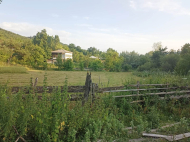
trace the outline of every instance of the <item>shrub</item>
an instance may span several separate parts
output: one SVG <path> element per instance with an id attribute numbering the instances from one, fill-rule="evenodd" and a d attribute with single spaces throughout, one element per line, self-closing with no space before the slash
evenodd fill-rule
<path id="1" fill-rule="evenodd" d="M 84 69 L 84 63 L 81 61 L 79 64 L 80 70 L 83 71 Z"/>
<path id="2" fill-rule="evenodd" d="M 138 67 L 137 70 L 140 71 L 150 70 L 151 68 L 151 64 L 152 63 L 149 62 L 145 63 L 145 64 Z"/>
<path id="3" fill-rule="evenodd" d="M 74 67 L 72 59 L 68 59 L 66 60 L 65 60 L 63 65 L 64 69 L 64 70 L 68 71 L 72 71 Z"/>
<path id="4" fill-rule="evenodd" d="M 95 71 L 101 71 L 103 69 L 103 65 L 100 60 L 92 60 L 90 63 L 89 68 L 90 68 Z"/>
<path id="5" fill-rule="evenodd" d="M 126 66 L 125 64 L 123 68 L 124 70 L 125 71 L 130 71 L 132 68 L 132 66 L 128 64 L 126 64 Z"/>

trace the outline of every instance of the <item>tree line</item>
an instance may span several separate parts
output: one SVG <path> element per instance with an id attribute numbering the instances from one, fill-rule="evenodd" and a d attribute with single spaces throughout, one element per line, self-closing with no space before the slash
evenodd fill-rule
<path id="1" fill-rule="evenodd" d="M 190 44 L 188 43 L 182 46 L 181 50 L 176 51 L 172 50 L 168 51 L 167 47 L 163 47 L 161 42 L 154 43 L 152 47 L 153 50 L 143 55 L 138 53 L 134 51 L 130 52 L 124 51 L 120 53 L 110 47 L 106 52 L 101 51 L 94 47 L 90 47 L 86 50 L 72 43 L 68 45 L 61 43 L 58 35 L 52 36 L 48 35 L 46 30 L 44 29 L 32 37 L 24 37 L 2 29 L 0 29 L 0 61 L 5 62 L 9 64 L 19 64 L 29 66 L 33 68 L 38 68 L 47 69 L 49 65 L 46 60 L 51 59 L 51 51 L 62 49 L 67 50 L 73 52 L 73 60 L 62 61 L 60 57 L 57 58 L 57 63 L 55 64 L 59 70 L 73 70 L 74 67 L 80 70 L 84 70 L 84 68 L 89 68 L 95 71 L 99 71 L 103 70 L 116 72 L 125 71 L 136 70 L 140 71 L 151 70 L 160 70 L 165 71 L 176 72 L 184 75 L 188 73 L 190 69 Z M 95 60 L 88 57 L 93 56 L 97 57 Z"/>

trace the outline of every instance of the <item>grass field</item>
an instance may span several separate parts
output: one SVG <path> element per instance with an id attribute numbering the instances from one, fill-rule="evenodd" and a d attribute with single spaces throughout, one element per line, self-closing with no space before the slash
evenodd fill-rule
<path id="1" fill-rule="evenodd" d="M 47 71 L 35 70 L 31 70 L 27 72 L 29 73 L 20 74 L 14 73 L 12 74 L 8 73 L 0 74 L 0 84 L 6 84 L 7 80 L 9 82 L 8 85 L 9 86 L 22 86 L 29 85 L 30 79 L 32 76 L 34 80 L 37 76 L 38 78 L 38 84 L 39 86 L 43 85 L 43 81 L 45 73 L 46 71 L 47 75 L 47 84 L 50 86 L 60 86 L 64 85 L 65 78 L 67 77 L 68 79 L 68 85 L 83 85 L 85 84 L 86 74 L 88 72 L 84 71 Z M 100 81 L 100 87 L 114 86 L 118 86 L 123 85 L 123 83 L 127 80 L 136 79 L 137 81 L 139 77 L 134 76 L 131 72 L 92 72 L 92 81 L 99 84 Z"/>

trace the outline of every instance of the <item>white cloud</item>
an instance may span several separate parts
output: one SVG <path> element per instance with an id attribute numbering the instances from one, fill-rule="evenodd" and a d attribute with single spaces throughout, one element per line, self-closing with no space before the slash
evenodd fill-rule
<path id="1" fill-rule="evenodd" d="M 48 34 L 51 35 L 59 35 L 61 43 L 62 42 L 68 44 L 73 43 L 80 46 L 84 49 L 86 49 L 93 46 L 101 50 L 101 51 L 105 51 L 110 47 L 118 51 L 118 52 L 127 51 L 135 51 L 142 54 L 146 53 L 152 50 L 152 46 L 154 42 L 162 41 L 163 45 L 168 47 L 170 49 L 174 49 L 176 50 L 189 41 L 189 38 L 190 34 L 184 35 L 184 33 L 182 37 L 181 33 L 174 33 L 171 35 L 166 34 L 158 35 L 152 35 L 128 33 L 121 33 L 123 32 L 117 29 L 108 29 L 108 31 L 111 30 L 111 32 L 107 32 L 107 30 L 105 34 L 105 29 L 96 29 L 96 28 L 92 30 L 87 32 L 85 31 L 78 31 L 76 30 L 72 33 L 61 30 L 62 31 L 54 30 L 53 28 L 36 25 L 31 24 L 27 23 L 18 23 L 2 22 L 4 23 L 0 23 L 0 27 L 7 30 L 11 31 L 24 36 L 32 36 L 43 29 L 46 29 Z M 95 28 L 93 26 L 89 25 L 83 25 L 91 28 Z M 189 30 L 190 26 L 186 27 L 184 28 Z M 178 29 L 180 31 L 184 29 Z M 115 32 L 113 31 L 116 30 Z"/>
<path id="2" fill-rule="evenodd" d="M 137 1 L 131 0 L 130 3 L 130 7 L 132 7 L 134 9 L 151 9 L 160 11 L 173 14 L 180 15 L 190 15 L 190 10 L 187 9 L 183 7 L 179 1 L 173 0 L 135 0 Z"/>
<path id="3" fill-rule="evenodd" d="M 48 34 L 51 35 L 58 35 L 64 37 L 68 37 L 72 34 L 70 33 L 65 31 L 61 31 L 55 30 L 51 28 L 43 26 L 30 24 L 28 23 L 16 23 L 6 22 L 2 22 L 4 23 L 0 23 L 0 27 L 6 30 L 8 30 L 24 36 L 31 36 L 36 35 L 36 33 L 41 31 L 42 29 L 46 29 Z"/>
<path id="4" fill-rule="evenodd" d="M 130 2 L 130 7 L 134 9 L 138 8 L 136 6 L 136 2 L 133 0 L 128 1 Z"/>

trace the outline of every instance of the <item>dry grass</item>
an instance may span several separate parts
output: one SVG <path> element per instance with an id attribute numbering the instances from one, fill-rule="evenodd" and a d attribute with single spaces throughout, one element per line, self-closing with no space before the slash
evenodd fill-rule
<path id="1" fill-rule="evenodd" d="M 64 85 L 64 82 L 67 75 L 68 81 L 68 85 L 83 85 L 85 84 L 86 74 L 88 72 L 82 71 L 46 71 L 47 73 L 47 82 L 49 86 L 60 86 Z M 99 84 L 99 81 L 100 83 L 99 87 L 116 86 L 123 85 L 123 82 L 130 79 L 138 79 L 137 77 L 132 75 L 132 73 L 128 72 L 92 72 L 92 81 Z M 31 70 L 26 74 L 12 74 L 8 73 L 0 74 L 0 84 L 6 84 L 7 80 L 9 82 L 8 85 L 11 86 L 28 86 L 30 81 L 30 79 L 32 76 L 34 80 L 37 76 L 38 78 L 38 86 L 43 85 L 43 81 L 45 73 L 45 71 L 35 70 Z M 100 77 L 100 81 L 99 80 Z"/>
<path id="2" fill-rule="evenodd" d="M 2 74 L 7 73 L 27 73 L 27 69 L 25 67 L 13 66 L 2 66 L 4 67 L 0 67 L 0 74 L 1 74 L 4 73 Z"/>

